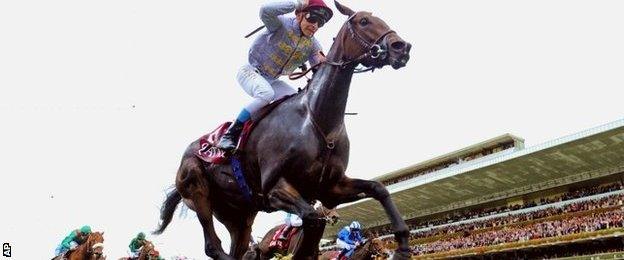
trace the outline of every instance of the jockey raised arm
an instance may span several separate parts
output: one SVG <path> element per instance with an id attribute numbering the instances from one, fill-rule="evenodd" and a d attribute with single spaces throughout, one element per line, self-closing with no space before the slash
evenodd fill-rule
<path id="1" fill-rule="evenodd" d="M 325 60 L 322 54 L 322 49 L 318 41 L 313 36 L 319 28 L 329 21 L 333 14 L 330 8 L 321 0 L 288 0 L 264 4 L 260 10 L 260 18 L 267 29 L 256 38 L 249 51 L 248 58 L 248 64 L 243 65 L 238 71 L 237 80 L 246 93 L 253 97 L 252 101 L 244 107 L 223 136 L 217 146 L 227 152 L 233 152 L 236 148 L 239 136 L 245 123 L 261 108 L 273 101 L 296 92 L 292 87 L 278 78 L 283 75 L 288 75 L 308 60 L 312 66 Z M 285 15 L 295 11 L 295 16 L 287 16 Z"/>

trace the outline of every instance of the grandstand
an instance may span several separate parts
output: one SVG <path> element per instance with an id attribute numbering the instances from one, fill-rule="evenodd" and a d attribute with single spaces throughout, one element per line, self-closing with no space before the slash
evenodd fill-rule
<path id="1" fill-rule="evenodd" d="M 522 138 L 506 134 L 424 162 L 374 178 L 386 186 L 400 211 L 411 229 L 411 243 L 415 255 L 424 257 L 493 258 L 529 258 L 556 257 L 624 251 L 624 240 L 619 236 L 624 235 L 624 175 L 624 119 L 527 148 Z M 391 230 L 387 217 L 377 201 L 366 199 L 341 206 L 338 211 L 342 219 L 339 225 L 327 227 L 324 235 L 324 239 L 333 240 L 339 228 L 354 220 L 360 221 L 369 235 L 383 237 L 392 247 Z"/>

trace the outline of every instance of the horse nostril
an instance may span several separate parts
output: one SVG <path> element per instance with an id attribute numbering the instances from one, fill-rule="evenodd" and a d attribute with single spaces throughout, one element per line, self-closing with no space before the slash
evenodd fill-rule
<path id="1" fill-rule="evenodd" d="M 405 42 L 401 41 L 397 41 L 392 43 L 391 44 L 391 48 L 394 50 L 401 51 L 405 48 L 406 44 Z"/>

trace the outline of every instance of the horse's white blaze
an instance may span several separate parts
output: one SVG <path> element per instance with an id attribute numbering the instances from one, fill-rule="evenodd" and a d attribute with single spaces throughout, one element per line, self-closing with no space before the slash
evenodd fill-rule
<path id="1" fill-rule="evenodd" d="M 103 243 L 97 243 L 93 245 L 92 248 L 93 249 L 100 247 L 104 248 L 102 247 L 104 247 Z"/>

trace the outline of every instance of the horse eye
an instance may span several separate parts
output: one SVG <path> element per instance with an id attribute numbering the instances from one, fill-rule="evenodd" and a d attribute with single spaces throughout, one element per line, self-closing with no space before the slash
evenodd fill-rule
<path id="1" fill-rule="evenodd" d="M 365 26 L 369 24 L 369 23 L 368 19 L 364 18 L 362 18 L 359 23 L 360 23 L 361 26 Z"/>

